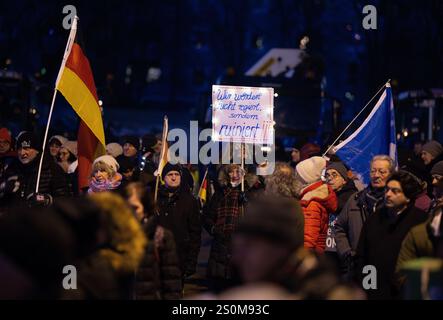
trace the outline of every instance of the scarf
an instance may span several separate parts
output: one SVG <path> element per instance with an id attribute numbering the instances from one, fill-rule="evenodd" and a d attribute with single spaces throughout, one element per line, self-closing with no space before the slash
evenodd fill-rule
<path id="1" fill-rule="evenodd" d="M 241 192 L 240 188 L 234 188 L 228 187 L 223 190 L 223 196 L 216 210 L 216 217 L 215 225 L 216 229 L 222 232 L 226 236 L 230 236 L 235 230 L 239 222 L 241 213 L 239 201 L 240 196 Z"/>
<path id="2" fill-rule="evenodd" d="M 91 178 L 89 186 L 88 193 L 94 193 L 114 190 L 120 186 L 122 179 L 122 178 L 121 174 L 117 173 L 116 173 L 114 177 L 110 180 L 106 180 L 101 182 L 97 181 L 94 176 Z"/>

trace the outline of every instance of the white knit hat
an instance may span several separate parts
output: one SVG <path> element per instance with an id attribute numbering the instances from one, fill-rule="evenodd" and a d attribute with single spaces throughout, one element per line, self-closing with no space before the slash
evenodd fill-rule
<path id="1" fill-rule="evenodd" d="M 94 160 L 93 165 L 94 165 L 99 162 L 103 162 L 104 163 L 110 167 L 116 172 L 118 171 L 119 167 L 119 165 L 115 158 L 109 155 L 104 155 L 99 157 Z"/>
<path id="2" fill-rule="evenodd" d="M 121 145 L 117 143 L 110 143 L 106 145 L 106 150 L 107 154 L 108 154 L 116 158 L 122 154 L 123 154 L 123 149 Z"/>
<path id="3" fill-rule="evenodd" d="M 298 163 L 296 167 L 296 171 L 301 178 L 303 179 L 306 184 L 311 184 L 321 180 L 322 171 L 326 168 L 326 160 L 323 158 L 318 156 L 314 156 Z"/>

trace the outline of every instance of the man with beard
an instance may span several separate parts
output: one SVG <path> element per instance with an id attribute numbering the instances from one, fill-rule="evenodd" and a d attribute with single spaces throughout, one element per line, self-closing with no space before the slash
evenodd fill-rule
<path id="1" fill-rule="evenodd" d="M 356 253 L 356 269 L 358 278 L 364 283 L 364 279 L 366 274 L 365 267 L 369 265 L 375 267 L 376 273 L 376 287 L 365 288 L 369 299 L 398 299 L 400 294 L 399 289 L 399 284 L 395 276 L 395 269 L 402 242 L 411 228 L 424 222 L 428 218 L 428 214 L 414 206 L 415 200 L 417 196 L 421 191 L 421 181 L 407 171 L 401 170 L 393 173 L 387 180 L 385 191 L 385 206 L 379 209 L 376 213 L 369 216 L 362 229 Z"/>
<path id="2" fill-rule="evenodd" d="M 6 171 L 0 185 L 0 199 L 2 199 L 2 205 L 3 209 L 12 206 L 27 203 L 30 205 L 49 205 L 54 197 L 70 196 L 69 186 L 62 168 L 53 161 L 49 155 L 44 157 L 42 167 L 39 185 L 39 194 L 35 194 L 39 163 L 42 155 L 40 141 L 35 135 L 30 132 L 22 132 L 17 138 L 16 147 L 18 155 L 18 159 L 11 164 Z"/>

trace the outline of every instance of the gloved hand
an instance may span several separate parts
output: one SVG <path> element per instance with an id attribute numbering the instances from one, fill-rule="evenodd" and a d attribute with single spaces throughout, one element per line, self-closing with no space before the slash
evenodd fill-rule
<path id="1" fill-rule="evenodd" d="M 35 194 L 33 193 L 27 197 L 28 205 L 31 207 L 46 207 L 52 204 L 53 203 L 53 199 L 51 195 L 47 194 L 43 194 L 39 193 Z"/>
<path id="2" fill-rule="evenodd" d="M 20 187 L 20 183 L 18 179 L 18 176 L 12 176 L 7 179 L 7 180 L 2 182 L 0 185 L 0 193 L 3 194 L 10 194 L 14 193 L 18 191 Z"/>
<path id="3" fill-rule="evenodd" d="M 241 192 L 239 196 L 239 205 L 243 205 L 247 203 L 248 201 L 247 197 L 245 192 Z"/>

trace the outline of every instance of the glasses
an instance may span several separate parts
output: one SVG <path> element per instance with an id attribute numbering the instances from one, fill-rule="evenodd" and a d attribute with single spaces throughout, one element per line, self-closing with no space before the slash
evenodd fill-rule
<path id="1" fill-rule="evenodd" d="M 439 181 L 443 179 L 443 176 L 441 175 L 432 175 L 432 179 L 437 179 L 435 180 Z"/>
<path id="2" fill-rule="evenodd" d="M 387 170 L 383 170 L 371 169 L 370 172 L 371 175 L 375 175 L 378 172 L 380 175 L 385 176 L 389 174 L 389 171 Z"/>
<path id="3" fill-rule="evenodd" d="M 336 179 L 339 175 L 336 173 L 332 173 L 330 174 L 326 174 L 325 176 L 326 180 L 331 180 Z"/>

